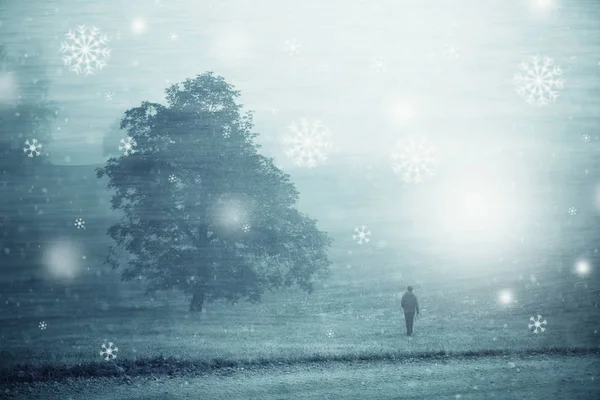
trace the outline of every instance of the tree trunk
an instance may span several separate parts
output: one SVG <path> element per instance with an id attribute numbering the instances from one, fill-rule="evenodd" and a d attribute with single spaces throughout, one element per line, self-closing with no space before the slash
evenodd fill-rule
<path id="1" fill-rule="evenodd" d="M 189 309 L 190 312 L 202 312 L 204 300 L 204 291 L 201 289 L 197 289 L 193 294 L 190 304 Z"/>

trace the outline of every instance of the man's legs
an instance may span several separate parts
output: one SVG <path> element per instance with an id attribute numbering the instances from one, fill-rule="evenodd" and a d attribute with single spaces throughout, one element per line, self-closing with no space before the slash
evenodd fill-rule
<path id="1" fill-rule="evenodd" d="M 408 336 L 412 335 L 413 327 L 414 315 L 416 314 L 413 312 L 405 312 L 405 318 L 407 333 Z"/>

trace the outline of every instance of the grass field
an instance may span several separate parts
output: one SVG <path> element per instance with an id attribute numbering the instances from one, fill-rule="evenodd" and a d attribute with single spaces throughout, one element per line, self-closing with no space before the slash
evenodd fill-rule
<path id="1" fill-rule="evenodd" d="M 474 282 L 432 282 L 418 291 L 422 306 L 422 314 L 416 322 L 414 338 L 405 337 L 403 316 L 400 311 L 397 282 L 368 283 L 366 277 L 361 278 L 361 286 L 346 282 L 340 277 L 348 272 L 341 268 L 332 272 L 332 277 L 312 294 L 290 291 L 269 294 L 258 304 L 241 303 L 236 305 L 218 303 L 208 304 L 202 315 L 188 313 L 186 299 L 174 293 L 161 294 L 151 301 L 132 285 L 120 283 L 110 276 L 103 276 L 104 289 L 99 291 L 98 282 L 75 286 L 38 287 L 35 291 L 3 292 L 1 365 L 9 369 L 16 365 L 71 365 L 103 361 L 99 354 L 101 344 L 111 341 L 119 348 L 115 362 L 152 358 L 159 356 L 209 361 L 215 359 L 250 361 L 260 359 L 293 359 L 311 356 L 332 356 L 397 352 L 478 351 L 505 349 L 513 351 L 550 347 L 562 348 L 597 347 L 600 342 L 598 309 L 571 299 L 569 308 L 560 305 L 560 296 L 552 303 L 542 299 L 543 287 L 523 288 L 520 302 L 507 307 L 498 304 L 496 290 L 488 286 L 473 293 Z M 528 329 L 529 318 L 539 312 L 548 322 L 546 331 L 535 334 Z M 42 320 L 48 325 L 44 331 L 38 327 Z M 93 298 L 85 293 L 101 293 Z"/>

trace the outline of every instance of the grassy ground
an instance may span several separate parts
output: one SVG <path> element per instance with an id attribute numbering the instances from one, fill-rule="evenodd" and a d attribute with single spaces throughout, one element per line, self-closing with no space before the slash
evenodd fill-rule
<path id="1" fill-rule="evenodd" d="M 197 377 L 149 377 L 126 380 L 114 378 L 99 378 L 56 383 L 38 383 L 21 387 L 6 394 L 12 399 L 77 400 L 174 400 L 206 398 L 215 399 L 281 399 L 285 398 L 304 399 L 426 399 L 595 399 L 600 392 L 600 362 L 596 356 L 556 356 L 538 355 L 529 357 L 507 356 L 437 360 L 413 360 L 409 362 L 329 362 L 261 368 L 238 368 L 225 374 L 214 374 Z"/>
<path id="2" fill-rule="evenodd" d="M 600 343 L 600 321 L 592 308 L 568 309 L 551 306 L 533 308 L 522 303 L 506 308 L 497 304 L 495 292 L 487 290 L 480 293 L 466 292 L 464 287 L 453 285 L 451 289 L 421 295 L 422 315 L 416 321 L 414 338 L 406 338 L 403 317 L 400 312 L 398 294 L 392 287 L 374 286 L 364 290 L 360 287 L 334 285 L 322 288 L 311 295 L 295 292 L 274 293 L 268 296 L 259 304 L 209 304 L 202 316 L 186 312 L 185 299 L 171 294 L 151 303 L 135 291 L 118 292 L 117 285 L 107 287 L 109 301 L 96 299 L 97 305 L 89 305 L 90 299 L 72 289 L 68 295 L 55 289 L 44 296 L 37 292 L 30 303 L 22 294 L 9 296 L 16 311 L 2 314 L 2 366 L 9 368 L 17 364 L 59 364 L 72 365 L 103 360 L 99 354 L 101 344 L 112 341 L 118 348 L 116 363 L 123 359 L 133 360 L 160 356 L 200 360 L 229 359 L 248 361 L 263 358 L 288 358 L 369 353 L 447 351 L 452 352 L 503 349 L 517 350 L 550 347 L 597 347 Z M 534 334 L 528 329 L 529 317 L 539 312 L 548 322 L 545 332 Z M 43 331 L 37 326 L 43 320 L 48 327 Z M 81 293 L 92 291 L 83 286 Z"/>

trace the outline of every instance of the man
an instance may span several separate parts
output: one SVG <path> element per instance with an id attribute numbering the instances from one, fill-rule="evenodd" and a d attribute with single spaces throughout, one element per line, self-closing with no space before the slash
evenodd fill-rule
<path id="1" fill-rule="evenodd" d="M 401 305 L 404 310 L 407 333 L 407 336 L 411 336 L 413 331 L 413 323 L 416 311 L 417 316 L 419 313 L 419 307 L 418 303 L 417 298 L 413 292 L 413 287 L 408 285 L 407 290 L 408 290 L 402 297 L 401 301 Z"/>

